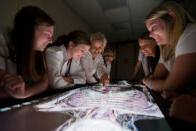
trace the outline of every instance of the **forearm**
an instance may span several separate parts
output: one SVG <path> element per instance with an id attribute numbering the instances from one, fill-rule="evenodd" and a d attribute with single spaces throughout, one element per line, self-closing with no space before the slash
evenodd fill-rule
<path id="1" fill-rule="evenodd" d="M 145 81 L 144 84 L 153 90 L 158 92 L 162 92 L 164 88 L 165 80 L 159 80 L 155 79 L 157 80 L 149 79 L 145 79 L 147 80 L 143 80 Z"/>
<path id="2" fill-rule="evenodd" d="M 88 68 L 90 69 L 85 69 L 85 75 L 87 84 L 88 83 L 96 83 L 97 81 L 94 76 L 93 74 L 95 73 L 92 69 Z"/>
<path id="3" fill-rule="evenodd" d="M 26 91 L 25 95 L 27 96 L 25 97 L 29 97 L 40 93 L 44 91 L 48 88 L 48 79 L 45 78 L 45 79 L 39 82 L 32 84 L 34 85 L 28 86 L 28 84 L 25 88 L 27 89 L 25 89 Z"/>
<path id="4" fill-rule="evenodd" d="M 152 80 L 152 89 L 159 92 L 162 92 L 164 87 L 165 80 Z"/>

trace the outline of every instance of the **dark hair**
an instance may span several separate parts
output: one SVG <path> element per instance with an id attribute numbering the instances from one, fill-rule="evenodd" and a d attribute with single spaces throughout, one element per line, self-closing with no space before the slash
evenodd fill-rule
<path id="1" fill-rule="evenodd" d="M 150 37 L 149 38 L 149 33 L 150 32 L 146 31 L 144 32 L 140 35 L 139 39 L 148 40 L 153 40 L 154 42 L 154 39 Z"/>
<path id="2" fill-rule="evenodd" d="M 63 35 L 59 36 L 56 40 L 52 45 L 53 46 L 59 46 L 63 45 L 67 48 L 69 46 L 69 42 L 72 41 L 75 45 L 82 44 L 80 43 L 85 44 L 90 46 L 90 41 L 88 36 L 85 32 L 77 30 L 75 31 L 70 32 L 68 35 Z"/>
<path id="3" fill-rule="evenodd" d="M 25 78 L 24 79 L 36 81 L 40 80 L 43 75 L 45 75 L 46 71 L 47 71 L 46 67 L 45 62 L 44 52 L 40 52 L 36 51 L 33 50 L 33 44 L 35 31 L 35 27 L 40 25 L 53 26 L 55 23 L 52 18 L 48 15 L 41 9 L 39 7 L 33 6 L 27 6 L 19 10 L 15 17 L 14 22 L 13 30 L 11 32 L 11 42 L 9 46 L 11 59 L 16 63 L 17 69 L 17 73 L 23 76 Z"/>

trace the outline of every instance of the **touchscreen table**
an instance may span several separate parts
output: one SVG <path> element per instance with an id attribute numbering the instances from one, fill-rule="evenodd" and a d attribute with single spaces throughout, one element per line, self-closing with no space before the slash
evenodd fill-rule
<path id="1" fill-rule="evenodd" d="M 37 104 L 28 105 L 35 114 L 39 112 L 39 115 L 46 113 L 48 114 L 48 118 L 52 119 L 53 115 L 57 113 L 60 117 L 65 117 L 67 118 L 62 118 L 60 124 L 57 124 L 59 120 L 55 121 L 55 126 L 52 126 L 52 130 L 63 131 L 118 131 L 137 131 L 144 130 L 147 126 L 151 130 L 162 130 L 166 131 L 170 129 L 161 111 L 155 102 L 154 104 L 152 97 L 151 97 L 148 92 L 143 92 L 143 88 L 146 88 L 142 85 L 131 85 L 125 82 L 120 82 L 117 84 L 111 84 L 106 87 L 104 87 L 99 84 L 92 86 L 87 86 L 69 91 L 58 95 L 53 96 L 47 99 L 36 103 Z M 17 109 L 19 111 L 26 107 L 21 107 Z M 14 112 L 10 110 L 2 113 Z M 5 116 L 9 117 L 8 113 Z M 26 109 L 28 113 L 29 109 Z"/>

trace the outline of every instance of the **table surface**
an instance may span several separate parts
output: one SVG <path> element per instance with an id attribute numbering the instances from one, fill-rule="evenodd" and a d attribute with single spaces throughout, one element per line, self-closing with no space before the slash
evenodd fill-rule
<path id="1" fill-rule="evenodd" d="M 55 130 L 68 121 L 74 116 L 70 115 L 70 111 L 41 111 L 37 110 L 36 106 L 41 104 L 39 103 L 49 102 L 52 100 L 57 99 L 70 92 L 72 91 L 68 91 L 68 92 L 61 94 L 51 96 L 47 98 L 31 101 L 31 103 L 26 102 L 26 103 L 16 105 L 11 107 L 11 109 L 9 108 L 1 108 L 8 111 L 4 111 L 0 112 L 0 125 L 1 131 L 13 131 L 11 130 L 30 131 L 42 131 Z M 141 119 L 137 121 L 134 122 L 134 124 L 137 128 L 137 130 L 142 131 L 146 130 L 147 129 L 151 131 L 158 131 L 156 130 L 163 131 L 169 131 L 171 130 L 167 122 L 164 118 L 157 118 L 153 119 L 152 116 L 150 120 L 145 117 L 145 119 Z M 121 115 L 124 117 L 126 116 Z M 127 115 L 126 118 L 127 120 Z"/>

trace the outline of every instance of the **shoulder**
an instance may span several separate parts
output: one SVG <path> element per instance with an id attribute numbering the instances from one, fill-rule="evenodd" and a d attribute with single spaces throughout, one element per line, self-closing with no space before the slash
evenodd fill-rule
<path id="1" fill-rule="evenodd" d="M 184 31 L 180 37 L 176 46 L 175 57 L 177 57 L 181 55 L 193 53 L 196 53 L 196 43 L 195 45 L 196 39 L 196 23 L 192 24 L 191 24 L 186 27 Z"/>
<path id="2" fill-rule="evenodd" d="M 60 60 L 60 61 L 64 59 L 66 59 L 66 50 L 64 46 L 52 46 L 48 48 L 47 47 L 46 54 L 46 58 L 49 60 L 55 61 Z"/>
<path id="3" fill-rule="evenodd" d="M 9 53 L 8 46 L 8 37 L 6 33 L 2 31 L 4 30 L 0 29 L 0 56 L 8 57 Z"/>
<path id="4" fill-rule="evenodd" d="M 64 56 L 65 53 L 66 55 L 65 51 L 66 53 L 66 50 L 64 46 L 52 46 L 48 48 L 47 47 L 46 53 L 47 55 L 51 55 Z"/>
<path id="5" fill-rule="evenodd" d="M 64 47 L 62 46 L 52 46 L 46 49 L 48 50 L 45 51 L 50 52 L 62 52 Z"/>

